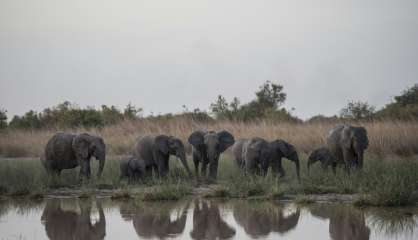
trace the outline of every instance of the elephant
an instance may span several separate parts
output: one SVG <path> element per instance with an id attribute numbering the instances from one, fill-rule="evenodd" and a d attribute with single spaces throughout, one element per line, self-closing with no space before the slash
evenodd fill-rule
<path id="1" fill-rule="evenodd" d="M 91 216 L 91 212 L 92 202 L 89 200 L 82 200 L 79 202 L 81 213 L 70 210 L 63 210 L 61 206 L 61 199 L 49 199 L 46 204 L 41 219 L 45 226 L 45 230 L 49 239 L 57 239 L 62 240 L 69 239 L 87 239 L 104 239 L 106 234 L 106 219 L 100 201 L 96 202 L 99 214 L 99 220 L 93 225 L 90 218 Z"/>
<path id="2" fill-rule="evenodd" d="M 135 231 L 140 238 L 157 238 L 162 239 L 179 235 L 184 232 L 187 218 L 187 211 L 189 207 L 189 203 L 182 207 L 177 204 L 179 203 L 171 202 L 162 202 L 160 203 L 143 203 L 140 207 L 130 206 L 121 206 L 120 211 L 122 216 L 125 221 L 132 221 Z"/>
<path id="3" fill-rule="evenodd" d="M 269 167 L 272 167 L 275 173 L 280 173 L 281 178 L 285 176 L 285 172 L 282 166 L 281 158 L 284 157 L 294 162 L 296 167 L 297 180 L 300 181 L 300 164 L 297 152 L 293 145 L 290 144 L 283 140 L 279 139 L 269 142 L 264 139 L 257 137 L 249 139 L 239 139 L 234 145 L 232 150 L 236 164 L 246 172 L 251 173 L 260 172 L 264 177 L 267 173 Z"/>
<path id="4" fill-rule="evenodd" d="M 330 238 L 334 240 L 368 240 L 370 237 L 370 231 L 369 227 L 367 227 L 364 214 L 361 211 L 357 210 L 350 206 L 337 206 L 321 204 L 311 207 L 310 211 L 313 216 L 323 219 L 329 219 L 329 228 Z"/>
<path id="5" fill-rule="evenodd" d="M 41 157 L 41 161 L 47 172 L 51 174 L 59 175 L 63 169 L 71 169 L 80 166 L 80 179 L 83 177 L 90 178 L 91 173 L 90 160 L 92 156 L 99 161 L 99 166 L 97 175 L 100 179 L 105 163 L 106 146 L 102 138 L 97 136 L 90 135 L 86 133 L 78 134 L 78 135 L 66 133 L 57 133 L 49 140 L 45 148 L 44 154 Z"/>
<path id="6" fill-rule="evenodd" d="M 333 158 L 331 153 L 327 147 L 321 147 L 316 149 L 312 152 L 308 158 L 307 168 L 309 174 L 310 166 L 318 161 L 322 164 L 321 165 L 322 169 L 326 170 L 329 166 L 331 166 L 334 174 L 336 174 L 336 171 L 337 163 Z"/>
<path id="7" fill-rule="evenodd" d="M 192 176 L 191 172 L 188 165 L 184 146 L 182 141 L 176 137 L 164 135 L 159 135 L 155 136 L 149 135 L 138 139 L 134 147 L 133 152 L 133 156 L 138 159 L 143 161 L 143 165 L 145 166 L 145 171 L 147 176 L 151 176 L 153 171 L 154 171 L 156 175 L 160 177 L 164 177 L 168 175 L 169 169 L 169 159 L 170 155 L 174 155 L 179 158 L 190 177 Z"/>
<path id="8" fill-rule="evenodd" d="M 192 146 L 192 152 L 195 169 L 196 176 L 199 177 L 199 164 L 202 163 L 201 170 L 202 177 L 206 177 L 207 166 L 209 163 L 209 180 L 216 181 L 218 172 L 218 165 L 220 154 L 227 150 L 231 146 L 234 144 L 235 140 L 232 134 L 227 131 L 222 131 L 218 132 L 212 131 L 205 131 L 199 130 L 194 132 L 189 136 L 188 141 Z"/>
<path id="9" fill-rule="evenodd" d="M 143 180 L 145 176 L 145 170 L 144 161 L 133 156 L 129 156 L 125 158 L 123 158 L 120 162 L 120 170 L 121 172 L 120 179 L 125 179 L 127 178 L 130 182 L 133 181 Z"/>
<path id="10" fill-rule="evenodd" d="M 233 215 L 235 220 L 238 224 L 244 228 L 245 232 L 253 238 L 257 238 L 259 237 L 266 236 L 272 232 L 276 232 L 282 234 L 284 234 L 297 226 L 300 216 L 300 209 L 296 207 L 296 211 L 286 216 L 283 214 L 284 210 L 282 206 L 276 206 L 276 204 L 269 203 L 265 203 L 265 206 L 261 208 L 257 205 L 247 202 L 238 202 L 234 207 L 233 211 Z"/>
<path id="11" fill-rule="evenodd" d="M 195 200 L 194 204 L 193 217 L 193 228 L 190 234 L 191 238 L 196 239 L 226 239 L 231 238 L 235 235 L 236 231 L 231 227 L 222 219 L 218 205 L 215 201 L 208 202 L 204 200 L 199 203 L 199 200 Z"/>
<path id="12" fill-rule="evenodd" d="M 327 138 L 327 146 L 331 153 L 334 159 L 339 163 L 344 164 L 344 167 L 347 173 L 350 173 L 350 169 L 354 167 L 358 169 L 362 169 L 363 163 L 363 156 L 365 151 L 368 147 L 369 143 L 367 134 L 367 130 L 363 127 L 356 127 L 348 125 L 339 125 L 331 130 Z"/>

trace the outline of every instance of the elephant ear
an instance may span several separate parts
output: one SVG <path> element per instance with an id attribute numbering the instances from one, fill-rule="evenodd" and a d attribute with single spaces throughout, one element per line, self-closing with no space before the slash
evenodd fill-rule
<path id="1" fill-rule="evenodd" d="M 87 134 L 78 134 L 73 140 L 72 145 L 73 149 L 77 156 L 79 156 L 84 159 L 87 158 L 88 158 L 90 149 L 89 150 L 91 143 L 91 136 Z"/>
<path id="2" fill-rule="evenodd" d="M 204 144 L 204 132 L 200 131 L 195 131 L 189 136 L 188 141 L 193 147 L 198 148 L 202 145 Z"/>
<path id="3" fill-rule="evenodd" d="M 291 156 L 296 150 L 295 149 L 292 145 L 283 140 L 279 140 L 281 139 L 277 140 L 276 140 L 271 143 L 272 147 L 280 152 L 282 156 L 287 157 Z"/>
<path id="4" fill-rule="evenodd" d="M 362 145 L 365 148 L 363 149 L 367 149 L 369 144 L 368 138 L 367 135 L 367 130 L 363 127 L 357 127 L 355 130 L 355 134 L 357 139 Z"/>
<path id="5" fill-rule="evenodd" d="M 226 131 L 222 131 L 218 133 L 217 133 L 219 141 L 219 150 L 220 152 L 224 152 L 224 151 L 235 143 L 235 139 L 234 139 L 233 135 Z"/>
<path id="6" fill-rule="evenodd" d="M 169 154 L 169 137 L 164 135 L 160 135 L 155 138 L 155 149 L 164 154 Z"/>

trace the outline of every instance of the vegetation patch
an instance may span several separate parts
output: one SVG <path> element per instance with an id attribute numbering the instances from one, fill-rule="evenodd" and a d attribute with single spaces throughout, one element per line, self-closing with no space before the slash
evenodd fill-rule
<path id="1" fill-rule="evenodd" d="M 294 201 L 297 204 L 302 205 L 306 205 L 315 203 L 315 199 L 314 201 L 312 198 L 305 196 L 300 196 L 300 195 L 296 197 Z"/>
<path id="2" fill-rule="evenodd" d="M 208 192 L 203 195 L 204 198 L 227 198 L 231 197 L 231 195 L 229 189 L 226 188 L 221 186 L 222 187 L 218 187 Z"/>
<path id="3" fill-rule="evenodd" d="M 132 194 L 128 191 L 118 191 L 120 192 L 116 192 L 112 194 L 111 199 L 114 200 L 120 200 L 129 199 L 133 198 Z"/>
<path id="4" fill-rule="evenodd" d="M 190 186 L 179 185 L 175 184 L 177 185 L 162 185 L 154 187 L 147 189 L 142 193 L 141 192 L 140 199 L 143 201 L 160 201 L 171 200 L 175 201 L 180 199 L 186 196 L 191 194 L 192 190 Z"/>

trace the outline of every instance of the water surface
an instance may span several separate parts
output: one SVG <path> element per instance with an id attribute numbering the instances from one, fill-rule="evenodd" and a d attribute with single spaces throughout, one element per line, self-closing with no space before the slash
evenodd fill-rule
<path id="1" fill-rule="evenodd" d="M 230 201 L 208 200 L 199 199 L 175 202 L 156 202 L 148 203 L 128 201 L 113 201 L 109 199 L 96 199 L 57 198 L 40 201 L 14 200 L 0 200 L 0 239 L 165 239 L 169 238 L 178 239 L 331 239 L 337 240 L 384 239 L 395 239 L 406 240 L 418 239 L 418 208 L 381 209 L 371 208 L 361 210 L 350 205 L 338 204 L 315 204 L 303 207 L 288 203 L 270 202 Z"/>

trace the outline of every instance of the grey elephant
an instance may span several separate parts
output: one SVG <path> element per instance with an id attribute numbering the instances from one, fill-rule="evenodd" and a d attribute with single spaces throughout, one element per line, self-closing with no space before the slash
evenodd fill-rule
<path id="1" fill-rule="evenodd" d="M 63 240 L 70 239 L 68 240 L 79 239 L 104 239 L 106 234 L 106 221 L 103 209 L 99 200 L 96 204 L 99 214 L 99 220 L 92 224 L 91 219 L 91 212 L 92 204 L 91 200 L 83 200 L 79 203 L 81 211 L 80 213 L 75 210 L 63 210 L 60 199 L 51 199 L 47 201 L 41 219 L 45 226 L 45 230 L 49 239 L 53 240 L 56 239 Z"/>
<path id="2" fill-rule="evenodd" d="M 248 173 L 256 173 L 258 172 L 265 176 L 270 166 L 272 168 L 274 173 L 280 173 L 281 178 L 285 176 L 285 172 L 282 166 L 282 162 L 281 161 L 283 157 L 287 158 L 295 163 L 298 181 L 300 181 L 300 161 L 296 150 L 293 145 L 290 144 L 283 140 L 279 139 L 270 142 L 258 137 L 248 139 L 241 139 L 236 142 L 233 147 L 232 150 L 237 166 L 243 169 Z"/>
<path id="3" fill-rule="evenodd" d="M 145 170 L 147 176 L 151 176 L 153 171 L 154 171 L 157 176 L 164 177 L 168 175 L 169 169 L 169 159 L 170 155 L 174 155 L 179 158 L 190 177 L 192 176 L 187 162 L 184 144 L 181 140 L 173 136 L 161 135 L 153 136 L 149 135 L 138 139 L 134 147 L 133 152 L 133 156 L 143 161 L 144 166 Z"/>
<path id="4" fill-rule="evenodd" d="M 327 147 L 321 147 L 317 149 L 316 149 L 312 152 L 308 158 L 307 168 L 309 173 L 311 165 L 319 161 L 321 164 L 322 169 L 327 170 L 329 166 L 331 166 L 334 174 L 336 174 L 336 171 L 337 163 L 334 158 L 333 158 L 331 153 Z"/>
<path id="5" fill-rule="evenodd" d="M 54 174 L 59 175 L 63 169 L 71 169 L 80 166 L 80 178 L 84 177 L 89 178 L 91 174 L 90 161 L 91 157 L 95 157 L 99 162 L 99 166 L 97 176 L 100 177 L 104 168 L 106 151 L 106 146 L 102 138 L 84 133 L 78 135 L 65 133 L 57 133 L 49 140 L 45 148 L 44 154 L 41 157 L 41 162 L 49 174 Z"/>
<path id="6" fill-rule="evenodd" d="M 127 179 L 130 181 L 134 181 L 143 180 L 145 176 L 145 164 L 143 160 L 133 156 L 129 156 L 124 158 L 120 161 L 120 173 L 121 171 L 120 179 Z"/>
<path id="7" fill-rule="evenodd" d="M 194 132 L 189 136 L 188 141 L 192 146 L 192 150 L 193 160 L 195 168 L 195 172 L 197 177 L 199 176 L 199 164 L 202 163 L 201 170 L 202 177 L 206 177 L 207 173 L 207 167 L 209 164 L 209 180 L 216 181 L 217 177 L 218 169 L 218 163 L 220 155 L 230 147 L 234 144 L 235 140 L 232 134 L 226 131 L 214 132 L 216 131 L 203 131 L 199 130 Z"/>
<path id="8" fill-rule="evenodd" d="M 349 173 L 351 168 L 361 169 L 363 165 L 363 158 L 365 150 L 368 148 L 369 143 L 367 134 L 367 130 L 363 127 L 356 127 L 348 125 L 340 125 L 331 130 L 327 138 L 327 145 L 333 157 L 339 163 L 344 164 L 345 170 Z"/>

